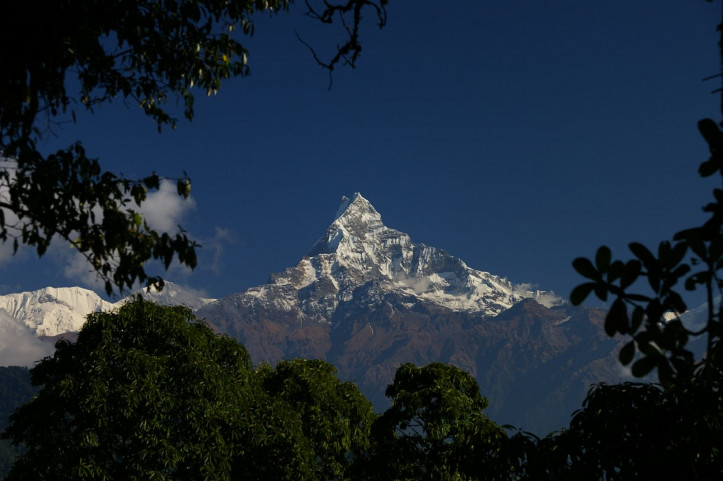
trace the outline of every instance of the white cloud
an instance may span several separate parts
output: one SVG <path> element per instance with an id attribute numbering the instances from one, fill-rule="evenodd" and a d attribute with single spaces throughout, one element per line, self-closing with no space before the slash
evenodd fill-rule
<path id="1" fill-rule="evenodd" d="M 398 285 L 410 288 L 417 294 L 424 294 L 429 288 L 432 280 L 426 276 L 421 276 L 417 277 L 409 276 L 405 273 L 400 271 L 394 274 L 394 280 Z"/>
<path id="2" fill-rule="evenodd" d="M 222 261 L 221 263 L 224 250 L 224 244 L 231 242 L 234 240 L 229 230 L 227 229 L 216 226 L 215 229 L 215 234 L 213 238 L 202 242 L 203 246 L 209 248 L 213 253 L 213 259 L 209 267 L 217 276 L 221 273 Z"/>
<path id="3" fill-rule="evenodd" d="M 104 292 L 104 282 L 93 268 L 86 258 L 73 247 L 69 245 L 62 246 L 60 241 L 55 243 L 59 246 L 52 249 L 53 254 L 60 257 L 62 265 L 64 263 L 63 272 L 64 276 L 74 283 L 78 283 L 82 286 L 98 292 Z M 65 252 L 61 251 L 62 248 Z"/>
<path id="4" fill-rule="evenodd" d="M 552 291 L 548 291 L 550 292 L 540 293 L 535 299 L 538 303 L 546 307 L 550 308 L 555 307 L 560 305 L 564 302 L 563 298 L 559 296 Z"/>
<path id="5" fill-rule="evenodd" d="M 22 324 L 12 317 L 4 310 L 0 309 L 0 365 L 5 366 L 13 365 L 26 366 L 31 366 L 37 361 L 47 356 L 51 356 L 54 351 L 53 343 L 39 339 L 28 327 Z"/>
<path id="6" fill-rule="evenodd" d="M 539 291 L 536 284 L 527 283 L 524 283 L 513 286 L 513 294 L 522 298 L 531 298 L 543 306 L 550 308 L 564 304 L 565 300 L 552 291 Z"/>
<path id="7" fill-rule="evenodd" d="M 196 207 L 195 201 L 190 197 L 185 199 L 178 194 L 176 185 L 172 182 L 168 180 L 162 180 L 158 191 L 149 193 L 146 200 L 138 209 L 150 228 L 158 231 L 165 232 L 174 233 L 182 218 L 186 213 Z"/>

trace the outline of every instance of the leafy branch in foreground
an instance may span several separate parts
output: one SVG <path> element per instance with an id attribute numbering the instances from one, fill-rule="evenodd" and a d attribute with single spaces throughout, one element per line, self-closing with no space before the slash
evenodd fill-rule
<path id="1" fill-rule="evenodd" d="M 294 0 L 141 0 L 133 2 L 118 0 L 62 0 L 33 2 L 10 0 L 0 6 L 0 40 L 5 47 L 0 53 L 0 156 L 14 164 L 0 171 L 0 240 L 33 246 L 41 257 L 55 237 L 73 242 L 104 281 L 108 294 L 116 287 L 121 291 L 137 282 L 158 283 L 161 278 L 147 274 L 144 264 L 151 259 L 161 259 L 166 267 L 174 257 L 191 268 L 196 265 L 195 245 L 181 229 L 175 236 L 150 230 L 130 207 L 130 199 L 139 207 L 150 190 L 158 189 L 159 181 L 155 174 L 137 182 L 102 170 L 97 160 L 88 158 L 80 142 L 51 153 L 41 152 L 42 141 L 63 123 L 76 120 L 75 107 L 92 110 L 116 98 L 137 105 L 159 128 L 178 124 L 171 101 L 181 104 L 184 117 L 190 121 L 194 114 L 194 91 L 215 95 L 226 78 L 249 75 L 248 52 L 236 36 L 254 34 L 253 16 L 287 11 Z M 330 69 L 351 51 L 349 65 L 353 65 L 361 49 L 359 30 L 363 9 L 372 8 L 383 19 L 386 0 L 377 3 L 367 0 L 352 0 L 338 3 L 326 1 L 318 9 L 305 2 L 313 19 L 322 23 L 341 22 L 347 35 L 337 47 L 338 55 L 325 65 Z M 186 176 L 179 180 L 179 194 L 187 198 L 191 182 Z"/>
<path id="2" fill-rule="evenodd" d="M 662 385 L 670 387 L 680 381 L 703 377 L 708 380 L 720 379 L 723 372 L 723 361 L 720 342 L 721 334 L 721 306 L 716 304 L 723 289 L 720 272 L 723 267 L 723 190 L 716 188 L 713 192 L 713 201 L 703 208 L 711 215 L 702 226 L 683 230 L 675 234 L 672 241 L 660 242 L 656 253 L 639 243 L 630 243 L 629 248 L 635 258 L 627 261 L 613 260 L 610 249 L 605 246 L 599 247 L 594 260 L 579 258 L 573 262 L 574 269 L 588 280 L 574 289 L 570 297 L 573 304 L 581 304 L 592 292 L 603 301 L 614 298 L 604 324 L 608 335 L 623 334 L 633 338 L 621 349 L 619 357 L 622 365 L 628 365 L 636 359 L 632 366 L 632 374 L 640 378 L 656 368 Z M 723 134 L 713 120 L 703 119 L 698 126 L 711 151 L 711 157 L 700 165 L 699 172 L 704 177 L 723 173 Z M 708 312 L 703 327 L 686 324 L 680 317 L 688 308 L 680 291 L 681 287 L 688 291 L 694 291 L 701 287 L 705 290 Z M 705 355 L 697 359 L 689 344 L 690 339 L 706 335 Z M 641 289 L 640 283 L 645 281 L 647 286 Z"/>
<path id="3" fill-rule="evenodd" d="M 136 281 L 162 285 L 161 277 L 149 275 L 143 266 L 148 259 L 160 260 L 167 269 L 175 256 L 184 264 L 193 268 L 196 264 L 195 243 L 182 231 L 173 236 L 155 231 L 149 227 L 138 210 L 147 197 L 148 191 L 159 188 L 160 178 L 155 173 L 139 181 L 120 178 L 109 172 L 102 172 L 97 160 L 88 158 L 80 143 L 35 161 L 32 168 L 18 169 L 15 162 L 5 162 L 6 168 L 0 172 L 0 240 L 4 242 L 12 240 L 15 252 L 21 243 L 34 247 L 41 257 L 53 240 L 61 239 L 67 242 L 82 254 L 105 282 L 105 290 L 111 294 L 114 285 L 120 290 L 131 287 Z M 186 198 L 190 195 L 190 180 L 186 177 L 177 181 L 178 193 Z"/>

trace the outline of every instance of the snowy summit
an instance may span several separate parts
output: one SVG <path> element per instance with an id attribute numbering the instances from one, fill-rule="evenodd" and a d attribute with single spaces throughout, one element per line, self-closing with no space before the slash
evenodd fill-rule
<path id="1" fill-rule="evenodd" d="M 464 311 L 490 317 L 494 316 L 526 298 L 531 298 L 548 307 L 563 303 L 562 299 L 550 292 L 535 290 L 524 284 L 514 284 L 506 279 L 468 267 L 463 261 L 440 249 L 413 242 L 407 234 L 384 226 L 380 213 L 359 192 L 350 197 L 344 197 L 333 222 L 304 258 L 294 267 L 272 276 L 268 284 L 252 288 L 235 298 L 234 302 L 277 308 L 289 311 L 299 310 L 298 316 L 329 323 L 339 303 L 351 301 L 363 292 L 370 302 L 381 301 L 385 294 L 392 293 L 416 301 L 430 302 L 455 311 Z"/>

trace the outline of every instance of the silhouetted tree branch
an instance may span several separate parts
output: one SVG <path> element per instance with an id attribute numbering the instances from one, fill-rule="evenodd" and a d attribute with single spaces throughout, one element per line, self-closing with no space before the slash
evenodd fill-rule
<path id="1" fill-rule="evenodd" d="M 304 0 L 307 8 L 306 16 L 326 24 L 332 24 L 336 18 L 342 26 L 347 36 L 345 42 L 336 46 L 336 52 L 328 62 L 321 59 L 314 48 L 297 33 L 296 35 L 300 42 L 310 50 L 316 62 L 322 67 L 328 70 L 330 78 L 329 89 L 332 84 L 332 72 L 337 64 L 355 68 L 357 60 L 362 50 L 359 31 L 362 19 L 362 12 L 365 7 L 369 7 L 375 12 L 379 28 L 384 28 L 387 20 L 386 7 L 388 0 L 382 0 L 378 2 L 366 0 L 349 0 L 345 2 L 335 3 L 323 0 L 323 8 L 315 7 L 310 0 Z"/>

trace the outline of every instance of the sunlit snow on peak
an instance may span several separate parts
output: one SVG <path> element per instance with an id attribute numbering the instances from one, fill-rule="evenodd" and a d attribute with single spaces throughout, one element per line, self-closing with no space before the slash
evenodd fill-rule
<path id="1" fill-rule="evenodd" d="M 293 274 L 296 289 L 310 289 L 324 279 L 336 288 L 325 291 L 331 304 L 352 298 L 354 289 L 371 282 L 388 292 L 394 291 L 458 311 L 478 312 L 488 316 L 496 315 L 524 299 L 531 298 L 548 307 L 559 305 L 565 301 L 551 292 L 536 290 L 531 284 L 514 284 L 507 279 L 468 267 L 463 261 L 438 248 L 413 243 L 407 234 L 384 226 L 380 213 L 359 192 L 350 197 L 344 197 L 336 217 L 323 236 L 315 243 L 308 256 L 311 261 L 303 261 L 297 267 L 275 277 L 274 283 L 280 285 L 284 276 Z M 334 267 L 325 273 L 315 269 L 312 277 L 309 266 L 321 256 L 328 256 L 325 262 Z"/>

